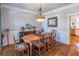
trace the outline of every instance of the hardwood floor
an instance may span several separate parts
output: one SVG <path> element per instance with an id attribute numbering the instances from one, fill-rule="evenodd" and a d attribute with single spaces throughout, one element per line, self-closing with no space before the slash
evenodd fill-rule
<path id="1" fill-rule="evenodd" d="M 79 56 L 79 51 L 78 53 L 77 49 L 75 45 L 79 38 L 78 36 L 71 36 L 71 44 L 70 45 L 66 45 L 62 43 L 58 42 L 57 43 L 55 46 L 57 47 L 55 47 L 52 49 L 50 49 L 47 53 L 47 50 L 44 54 L 43 52 L 43 56 Z M 1 52 L 0 54 L 2 56 L 14 56 L 15 55 L 14 46 L 12 45 L 4 47 L 3 48 L 2 54 Z M 26 54 L 23 55 L 26 56 Z"/>
<path id="2" fill-rule="evenodd" d="M 79 43 L 79 36 L 73 35 L 71 35 L 70 40 L 70 44 L 73 45 L 75 45 L 78 41 Z"/>

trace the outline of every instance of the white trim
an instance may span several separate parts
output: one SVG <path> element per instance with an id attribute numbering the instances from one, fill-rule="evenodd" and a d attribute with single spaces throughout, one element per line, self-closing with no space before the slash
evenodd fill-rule
<path id="1" fill-rule="evenodd" d="M 67 15 L 68 25 L 68 29 L 69 33 L 68 31 L 69 35 L 68 34 L 69 38 L 69 45 L 70 43 L 70 39 L 71 39 L 70 35 L 71 37 L 70 28 L 70 22 L 69 15 Z"/>
<path id="2" fill-rule="evenodd" d="M 79 15 L 79 12 L 76 12 L 68 14 L 68 16 L 77 15 Z"/>
<path id="3" fill-rule="evenodd" d="M 28 10 L 24 9 L 12 6 L 8 5 L 2 5 L 0 6 L 6 8 L 11 9 L 17 11 L 25 12 L 35 14 L 36 14 L 38 13 L 30 10 Z"/>
<path id="4" fill-rule="evenodd" d="M 66 9 L 72 7 L 79 5 L 78 3 L 75 3 L 62 7 L 49 11 L 45 13 L 42 14 L 45 15 L 55 12 L 60 11 L 64 9 Z"/>

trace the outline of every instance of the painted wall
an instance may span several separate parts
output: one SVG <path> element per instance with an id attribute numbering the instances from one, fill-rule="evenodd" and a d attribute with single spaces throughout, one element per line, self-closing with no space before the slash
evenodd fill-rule
<path id="1" fill-rule="evenodd" d="M 1 7 L 0 9 L 0 52 L 2 47 L 1 42 Z"/>
<path id="2" fill-rule="evenodd" d="M 68 19 L 69 14 L 75 13 L 79 12 L 79 5 L 75 6 L 73 6 L 69 8 L 62 10 L 58 11 L 48 14 L 45 15 L 46 18 L 43 24 L 43 27 L 45 31 L 50 31 L 54 29 L 55 30 L 57 30 L 56 40 L 63 43 L 68 44 L 69 44 L 70 35 L 69 31 L 70 33 L 69 26 L 69 17 Z M 37 25 L 35 26 L 40 28 L 42 26 L 36 22 L 35 19 L 35 15 L 33 14 L 21 12 L 7 9 L 8 8 L 1 8 L 1 11 L 2 15 L 1 13 L 2 21 L 2 28 L 3 30 L 7 28 L 8 28 L 12 31 L 10 31 L 10 36 L 11 34 L 10 38 L 9 38 L 11 43 L 9 44 L 13 43 L 13 39 L 12 38 L 14 34 L 17 40 L 18 38 L 19 40 L 18 30 L 19 32 L 20 27 L 25 25 L 27 23 L 31 23 L 33 25 Z M 54 17 L 57 16 L 58 18 L 58 27 L 48 27 L 47 24 L 47 18 Z M 4 41 L 5 44 L 3 45 L 7 45 L 6 44 Z"/>
<path id="3" fill-rule="evenodd" d="M 68 44 L 69 43 L 68 40 L 69 37 L 67 36 L 69 35 L 68 30 L 68 25 L 67 27 L 68 22 L 67 18 L 66 11 L 62 10 L 62 11 L 49 14 L 50 15 L 46 15 L 46 19 L 44 24 L 43 25 L 43 26 L 45 29 L 46 32 L 49 28 L 51 30 L 49 31 L 56 30 L 57 31 L 56 34 L 56 40 L 62 42 L 63 43 L 67 43 Z M 57 21 L 58 25 L 57 27 L 48 27 L 47 24 L 47 18 L 54 17 L 57 16 L 58 18 L 58 23 Z"/>
<path id="4" fill-rule="evenodd" d="M 35 17 L 37 15 L 30 13 L 29 13 L 18 11 L 13 10 L 2 7 L 1 6 L 1 11 L 2 25 L 2 30 L 6 30 L 4 29 L 9 28 L 10 29 L 9 36 L 9 44 L 12 44 L 14 42 L 13 39 L 13 34 L 17 40 L 18 38 L 19 40 L 19 32 L 21 27 L 26 25 L 28 23 L 32 24 L 30 25 L 34 25 L 38 28 L 41 28 L 42 26 L 42 25 L 36 22 Z M 7 40 L 6 35 L 3 40 L 3 41 L 4 44 L 2 45 L 6 45 L 7 43 L 6 38 Z"/>
<path id="5" fill-rule="evenodd" d="M 72 6 L 66 9 L 61 10 L 44 15 L 46 16 L 45 23 L 44 21 L 43 26 L 45 30 L 46 31 L 51 30 L 49 31 L 53 30 L 57 30 L 56 40 L 63 43 L 68 44 L 69 44 L 70 40 L 70 35 L 69 22 L 69 18 L 68 18 L 70 14 L 75 13 L 79 13 L 79 4 L 75 5 L 77 6 Z M 48 27 L 47 24 L 47 19 L 51 17 L 55 17 L 56 15 L 58 18 L 58 27 Z"/>
<path id="6" fill-rule="evenodd" d="M 37 28 L 38 26 L 39 25 L 41 25 L 37 23 L 35 19 L 35 16 L 37 16 L 31 13 L 27 13 L 18 11 L 11 10 L 6 8 L 1 8 L 2 16 L 2 29 L 10 28 L 8 29 L 13 30 L 18 30 L 23 26 L 24 26 L 28 23 L 29 23 L 36 26 Z M 36 23 L 37 25 L 35 25 Z M 42 26 L 39 26 L 40 27 Z"/>

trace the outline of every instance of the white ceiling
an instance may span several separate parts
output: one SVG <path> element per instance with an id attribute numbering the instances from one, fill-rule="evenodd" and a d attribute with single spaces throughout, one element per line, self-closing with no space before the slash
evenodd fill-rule
<path id="1" fill-rule="evenodd" d="M 19 8 L 32 11 L 37 12 L 38 12 L 40 5 L 40 3 L 8 3 L 4 4 L 7 5 Z M 42 13 L 44 13 L 58 8 L 63 7 L 72 3 L 41 3 Z"/>

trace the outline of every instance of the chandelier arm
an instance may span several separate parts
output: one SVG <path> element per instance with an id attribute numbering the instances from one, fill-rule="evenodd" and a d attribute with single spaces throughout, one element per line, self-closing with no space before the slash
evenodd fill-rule
<path id="1" fill-rule="evenodd" d="M 40 18 L 42 16 L 41 13 L 42 13 L 41 2 L 40 4 L 39 12 L 40 14 Z"/>

